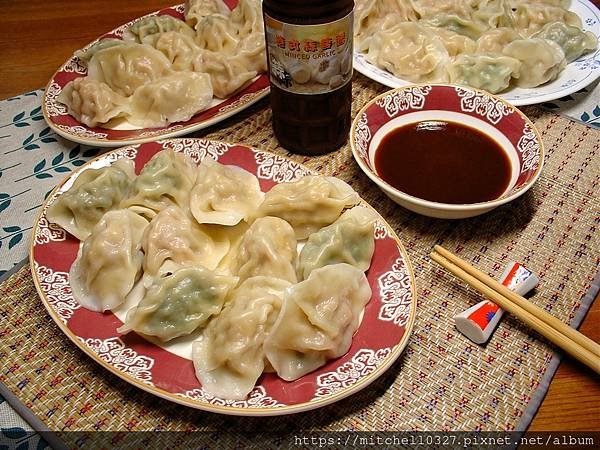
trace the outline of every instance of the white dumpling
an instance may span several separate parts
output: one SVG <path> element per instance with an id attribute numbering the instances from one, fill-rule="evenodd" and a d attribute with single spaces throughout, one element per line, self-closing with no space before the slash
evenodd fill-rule
<path id="1" fill-rule="evenodd" d="M 446 14 L 453 14 L 462 17 L 468 17 L 472 10 L 472 1 L 460 0 L 411 0 L 410 3 L 413 7 L 415 11 L 421 19 L 427 19 L 435 16 L 441 13 Z"/>
<path id="2" fill-rule="evenodd" d="M 517 5 L 514 13 L 515 21 L 515 28 L 520 32 L 526 36 L 530 36 L 539 31 L 548 23 L 559 21 L 571 26 L 582 28 L 582 22 L 578 15 L 563 8 L 544 4 L 527 2 L 522 4 Z"/>
<path id="3" fill-rule="evenodd" d="M 184 15 L 186 22 L 190 25 L 195 27 L 200 20 L 204 17 L 216 14 L 227 16 L 231 13 L 226 4 L 221 0 L 186 0 L 184 10 Z"/>
<path id="4" fill-rule="evenodd" d="M 262 4 L 261 0 L 239 0 L 236 6 L 231 12 L 230 19 L 232 24 L 235 28 L 238 35 L 242 37 L 246 36 L 252 33 L 259 33 L 264 35 L 264 28 L 262 10 Z"/>
<path id="5" fill-rule="evenodd" d="M 82 61 L 89 64 L 89 61 L 96 52 L 106 48 L 123 45 L 127 43 L 126 41 L 120 39 L 112 38 L 102 38 L 88 47 L 81 50 L 77 50 L 73 55 L 77 57 Z"/>
<path id="6" fill-rule="evenodd" d="M 475 41 L 468 37 L 442 28 L 427 27 L 432 33 L 440 39 L 450 57 L 452 57 L 466 53 L 473 53 L 475 50 L 477 45 Z"/>
<path id="7" fill-rule="evenodd" d="M 234 225 L 243 220 L 247 220 L 257 209 L 264 198 L 257 177 L 240 167 L 220 164 L 211 158 L 206 157 L 199 165 L 196 184 L 190 193 L 190 208 L 193 215 L 199 223 L 206 223 L 228 225 Z"/>
<path id="8" fill-rule="evenodd" d="M 154 35 L 152 39 L 149 40 L 149 44 L 164 54 L 168 58 L 171 63 L 171 68 L 176 71 L 194 71 L 194 62 L 198 55 L 200 50 L 193 38 L 179 32 L 171 31 Z"/>
<path id="9" fill-rule="evenodd" d="M 371 289 L 363 271 L 346 264 L 334 264 L 313 271 L 308 279 L 289 288 L 284 293 L 282 310 L 264 344 L 265 353 L 267 358 L 280 377 L 288 381 L 293 381 L 325 364 L 328 360 L 339 357 L 349 350 L 354 332 L 357 330 L 364 306 L 370 301 Z"/>
<path id="10" fill-rule="evenodd" d="M 443 28 L 448 30 L 468 37 L 476 41 L 488 28 L 488 26 L 474 20 L 469 17 L 461 16 L 454 14 L 439 13 L 430 18 L 421 22 L 425 25 Z"/>
<path id="11" fill-rule="evenodd" d="M 246 67 L 246 59 L 243 54 L 241 57 L 228 55 L 221 53 L 204 50 L 196 60 L 194 67 L 195 71 L 207 73 L 210 75 L 214 95 L 219 98 L 226 98 L 248 85 L 258 74 L 257 70 Z"/>
<path id="12" fill-rule="evenodd" d="M 104 311 L 112 309 L 121 304 L 134 285 L 141 273 L 143 254 L 141 250 L 141 241 L 143 233 L 149 221 L 129 210 L 116 210 L 107 212 L 93 229 L 90 235 L 79 249 L 78 256 L 70 270 L 69 278 L 74 298 L 84 307 L 93 311 Z"/>
<path id="13" fill-rule="evenodd" d="M 236 256 L 233 261 L 232 273 L 236 275 L 242 280 L 258 276 L 266 276 L 278 278 L 292 282 L 296 282 L 297 243 L 293 229 L 286 221 L 276 217 L 264 217 L 256 220 L 245 233 L 237 250 Z"/>
<path id="14" fill-rule="evenodd" d="M 172 65 L 163 53 L 148 45 L 133 43 L 128 43 L 123 45 L 106 48 L 95 53 L 88 64 L 88 78 L 106 83 L 111 89 L 124 96 L 131 96 L 136 89 L 169 73 Z"/>
<path id="15" fill-rule="evenodd" d="M 233 54 L 240 40 L 229 18 L 225 16 L 216 15 L 201 18 L 196 27 L 196 43 L 200 48 L 229 55 Z"/>
<path id="16" fill-rule="evenodd" d="M 128 101 L 125 97 L 114 91 L 105 83 L 88 77 L 87 77 L 80 77 L 71 81 L 63 88 L 58 97 L 57 100 L 67 106 L 68 112 L 80 122 L 90 127 L 94 127 L 100 124 L 104 124 L 114 118 L 119 117 L 124 115 L 127 109 Z"/>
<path id="17" fill-rule="evenodd" d="M 346 212 L 332 224 L 310 235 L 299 256 L 298 269 L 299 279 L 306 280 L 313 270 L 332 264 L 346 263 L 363 271 L 367 271 L 370 266 L 375 247 L 374 230 L 374 223 L 377 215 L 371 210 L 362 206 L 356 206 Z"/>
<path id="18" fill-rule="evenodd" d="M 319 229 L 334 222 L 341 214 L 344 209 L 359 203 L 360 197 L 347 183 L 333 177 L 310 175 L 293 182 L 283 183 L 273 186 L 265 195 L 264 201 L 260 206 L 257 213 L 258 217 L 269 216 L 279 217 L 285 220 L 293 227 L 298 239 L 304 239 Z"/>
<path id="19" fill-rule="evenodd" d="M 365 38 L 371 35 L 378 29 L 382 19 L 393 17 L 396 23 L 411 21 L 417 21 L 417 16 L 411 4 L 402 0 L 356 0 L 354 14 L 354 33 L 355 39 L 358 44 Z"/>
<path id="20" fill-rule="evenodd" d="M 203 50 L 194 62 L 194 71 L 203 72 L 210 74 L 215 96 L 219 98 L 226 98 L 244 87 L 259 74 L 267 70 L 264 32 L 260 10 L 260 2 L 251 1 L 239 2 L 229 18 L 218 14 L 204 17 L 198 22 L 196 42 Z M 255 16 L 257 6 L 259 15 Z M 247 22 L 242 21 L 247 16 Z"/>
<path id="21" fill-rule="evenodd" d="M 166 149 L 158 152 L 147 162 L 133 184 L 131 196 L 120 204 L 122 208 L 131 208 L 149 218 L 153 218 L 157 213 L 168 206 L 175 205 L 185 210 L 189 210 L 189 194 L 196 179 L 196 166 L 193 161 L 183 154 L 175 152 L 171 149 Z"/>
<path id="22" fill-rule="evenodd" d="M 183 21 L 169 15 L 153 15 L 138 20 L 127 29 L 124 34 L 124 39 L 145 43 L 156 35 L 168 32 L 176 32 L 191 37 L 195 35 L 194 30 L 187 24 Z"/>
<path id="23" fill-rule="evenodd" d="M 580 56 L 588 52 L 597 48 L 598 44 L 598 40 L 594 34 L 589 31 L 585 32 L 579 28 L 560 22 L 552 22 L 547 24 L 538 32 L 532 36 L 542 38 L 553 41 L 561 47 L 565 54 L 566 61 L 571 62 L 575 60 Z"/>
<path id="24" fill-rule="evenodd" d="M 463 85 L 485 90 L 492 93 L 498 93 L 508 88 L 512 78 L 520 75 L 521 62 L 514 58 L 500 54 L 488 53 L 490 54 L 475 54 L 471 55 L 467 54 L 457 56 L 448 66 L 448 71 L 451 83 Z"/>
<path id="25" fill-rule="evenodd" d="M 71 187 L 49 206 L 46 214 L 49 221 L 58 224 L 71 234 L 80 240 L 85 240 L 90 234 L 93 228 L 100 220 L 105 213 L 114 208 L 118 208 L 121 201 L 128 196 L 132 184 L 135 177 L 133 161 L 122 159 L 109 166 L 96 169 L 86 169 L 77 177 Z"/>
<path id="26" fill-rule="evenodd" d="M 211 270 L 216 268 L 229 249 L 229 241 L 224 234 L 206 227 L 199 225 L 180 208 L 174 205 L 162 210 L 154 217 L 144 233 L 142 244 L 142 248 L 145 254 L 144 263 L 144 273 L 153 277 L 163 273 L 162 269 L 167 261 L 179 266 L 201 265 Z"/>
<path id="27" fill-rule="evenodd" d="M 515 81 L 517 86 L 529 88 L 534 87 L 555 79 L 560 71 L 565 67 L 565 54 L 558 44 L 549 40 L 538 38 L 516 40 L 510 43 L 504 48 L 503 54 L 516 59 L 522 63 L 519 76 Z"/>
<path id="28" fill-rule="evenodd" d="M 536 5 L 537 4 L 555 6 L 560 7 L 564 9 L 569 9 L 571 5 L 571 0 L 535 0 Z M 509 4 L 513 7 L 515 7 L 521 4 L 528 3 L 533 3 L 529 0 L 509 0 Z"/>
<path id="29" fill-rule="evenodd" d="M 134 92 L 129 105 L 127 118 L 130 123 L 146 128 L 166 126 L 175 122 L 183 122 L 189 120 L 197 113 L 206 109 L 212 104 L 213 91 L 209 74 L 188 72 L 176 72 L 169 75 L 164 76 L 157 80 L 151 81 L 140 87 Z"/>
<path id="30" fill-rule="evenodd" d="M 472 10 L 469 15 L 475 21 L 486 27 L 493 29 L 501 27 L 512 27 L 514 24 L 513 12 L 508 1 L 509 0 L 472 0 L 471 3 Z"/>
<path id="31" fill-rule="evenodd" d="M 247 71 L 254 71 L 259 73 L 267 71 L 267 64 L 265 46 L 265 38 L 263 33 L 250 33 L 242 39 L 239 42 L 234 55 L 235 60 Z"/>
<path id="32" fill-rule="evenodd" d="M 501 53 L 506 45 L 515 40 L 523 38 L 518 32 L 511 28 L 503 27 L 487 30 L 477 41 L 477 53 Z"/>
<path id="33" fill-rule="evenodd" d="M 245 281 L 228 296 L 227 303 L 218 317 L 209 323 L 197 341 L 193 342 L 193 360 L 196 373 L 204 391 L 211 395 L 225 399 L 240 400 L 245 399 L 265 369 L 265 357 L 263 344 L 278 316 L 281 306 L 283 291 L 290 286 L 289 282 L 277 278 L 255 277 Z"/>
<path id="34" fill-rule="evenodd" d="M 228 292 L 237 282 L 237 278 L 217 274 L 201 266 L 195 267 L 184 267 L 165 277 L 156 278 L 138 305 L 131 308 L 127 313 L 125 324 L 116 330 L 121 333 L 126 333 L 132 330 L 146 335 L 155 336 L 164 341 L 189 334 L 198 328 L 206 325 L 209 319 L 220 312 Z"/>
<path id="35" fill-rule="evenodd" d="M 211 231 L 216 228 L 219 232 L 219 236 L 223 235 L 225 239 L 229 242 L 229 250 L 225 256 L 224 256 L 215 270 L 219 273 L 237 276 L 237 268 L 235 267 L 235 263 L 241 243 L 249 227 L 248 223 L 243 221 L 234 226 L 214 225 L 203 225 L 206 227 L 210 227 Z"/>
<path id="36" fill-rule="evenodd" d="M 359 52 L 368 52 L 367 55 L 373 64 L 377 64 L 375 60 L 381 45 L 381 34 L 384 33 L 393 32 L 398 26 L 400 24 L 405 22 L 399 15 L 390 13 L 380 18 L 373 22 L 371 28 L 367 33 L 366 29 L 362 35 L 355 35 L 354 46 Z M 374 40 L 379 42 L 373 42 Z"/>
<path id="37" fill-rule="evenodd" d="M 447 77 L 445 67 L 449 59 L 449 55 L 441 40 L 422 25 L 410 22 L 398 23 L 393 28 L 376 32 L 369 42 L 366 57 L 371 63 L 383 68 L 398 77 L 407 80 L 415 82 L 445 82 Z"/>

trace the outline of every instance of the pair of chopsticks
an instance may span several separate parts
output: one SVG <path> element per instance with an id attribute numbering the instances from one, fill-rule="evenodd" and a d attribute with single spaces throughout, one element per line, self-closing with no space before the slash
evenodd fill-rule
<path id="1" fill-rule="evenodd" d="M 463 281 L 483 294 L 500 307 L 518 318 L 531 328 L 596 372 L 600 374 L 600 345 L 576 330 L 568 326 L 556 318 L 477 269 L 437 244 L 430 256 L 437 263 Z"/>

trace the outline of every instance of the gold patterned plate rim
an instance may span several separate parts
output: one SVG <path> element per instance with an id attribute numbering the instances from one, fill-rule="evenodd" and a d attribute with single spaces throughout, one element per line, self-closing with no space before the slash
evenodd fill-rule
<path id="1" fill-rule="evenodd" d="M 263 374 L 246 401 L 228 401 L 208 396 L 195 378 L 191 361 L 143 339 L 134 333 L 122 336 L 115 331 L 122 323 L 112 312 L 96 313 L 81 308 L 72 297 L 67 273 L 77 253 L 79 242 L 59 227 L 46 221 L 46 210 L 70 185 L 73 180 L 86 169 L 102 167 L 123 158 L 134 159 L 137 173 L 156 151 L 167 148 L 189 155 L 196 163 L 207 156 L 224 163 L 237 165 L 258 176 L 262 191 L 279 182 L 291 181 L 314 171 L 287 158 L 244 145 L 200 139 L 168 139 L 125 147 L 108 152 L 86 163 L 59 184 L 47 198 L 34 225 L 30 248 L 30 265 L 35 287 L 50 316 L 68 338 L 98 364 L 127 382 L 156 396 L 187 406 L 215 413 L 246 416 L 273 416 L 303 412 L 331 404 L 362 390 L 388 370 L 400 356 L 408 343 L 416 315 L 416 290 L 413 270 L 407 253 L 392 227 L 363 199 L 362 204 L 374 210 L 378 217 L 375 228 L 375 253 L 367 277 L 374 294 L 366 307 L 362 322 L 347 353 L 293 382 L 286 382 L 271 374 Z M 124 354 L 133 366 L 123 366 Z M 178 375 L 169 379 L 168 371 Z"/>

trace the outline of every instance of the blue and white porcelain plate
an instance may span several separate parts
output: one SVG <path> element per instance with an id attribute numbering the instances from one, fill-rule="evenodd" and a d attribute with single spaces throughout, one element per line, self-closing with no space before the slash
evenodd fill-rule
<path id="1" fill-rule="evenodd" d="M 556 80 L 534 88 L 522 88 L 512 87 L 508 90 L 497 95 L 516 106 L 536 104 L 554 100 L 576 92 L 590 84 L 600 77 L 600 46 L 592 53 L 585 54 L 575 61 L 567 65 Z M 354 52 L 354 68 L 364 75 L 386 86 L 393 88 L 405 86 L 412 83 L 396 77 L 390 73 L 368 62 L 362 53 Z M 581 17 L 584 30 L 593 32 L 600 41 L 600 12 L 589 0 L 573 0 L 570 9 Z"/>

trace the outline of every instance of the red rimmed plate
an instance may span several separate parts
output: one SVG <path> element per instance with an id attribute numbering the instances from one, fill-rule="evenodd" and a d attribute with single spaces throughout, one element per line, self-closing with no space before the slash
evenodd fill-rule
<path id="1" fill-rule="evenodd" d="M 416 314 L 416 293 L 413 273 L 407 254 L 390 225 L 379 216 L 375 229 L 375 252 L 367 277 L 374 294 L 365 309 L 362 322 L 347 354 L 292 382 L 287 382 L 272 374 L 264 374 L 246 401 L 227 401 L 206 394 L 195 376 L 190 343 L 159 346 L 133 333 L 121 336 L 116 330 L 122 323 L 122 314 L 92 312 L 80 307 L 73 298 L 69 282 L 69 270 L 76 257 L 80 242 L 54 224 L 49 224 L 46 215 L 47 207 L 65 192 L 82 170 L 106 166 L 122 158 L 134 159 L 137 174 L 146 162 L 159 150 L 166 148 L 185 153 L 198 163 L 205 157 L 211 157 L 225 164 L 237 165 L 256 175 L 264 192 L 275 184 L 294 180 L 312 172 L 299 164 L 277 155 L 256 150 L 243 145 L 196 139 L 173 139 L 126 147 L 109 152 L 84 165 L 63 182 L 48 198 L 34 227 L 30 253 L 31 268 L 36 288 L 49 314 L 66 335 L 96 362 L 133 385 L 166 399 L 202 410 L 225 414 L 255 416 L 283 415 L 310 410 L 335 402 L 364 388 L 388 369 L 400 355 L 407 344 Z"/>
<path id="2" fill-rule="evenodd" d="M 184 135 L 202 129 L 220 122 L 252 105 L 267 95 L 270 90 L 267 74 L 262 74 L 255 78 L 253 82 L 237 93 L 224 100 L 214 98 L 210 108 L 200 112 L 187 121 L 174 123 L 166 127 L 156 128 L 140 128 L 121 121 L 113 129 L 87 126 L 68 114 L 66 106 L 57 101 L 58 96 L 66 84 L 76 78 L 87 75 L 87 67 L 74 54 L 53 76 L 47 85 L 42 102 L 42 109 L 45 120 L 56 133 L 70 140 L 83 144 L 102 147 L 119 147 L 124 145 L 135 144 Z M 169 15 L 183 20 L 184 5 L 181 4 L 154 12 L 123 25 L 105 34 L 84 48 L 89 47 L 99 40 L 105 38 L 113 38 L 122 39 L 124 31 L 134 23 L 146 17 L 156 15 Z M 227 0 L 227 4 L 232 9 L 237 4 L 237 0 Z"/>
<path id="3" fill-rule="evenodd" d="M 427 216 L 450 219 L 470 217 L 485 213 L 522 195 L 531 188 L 541 173 L 544 160 L 543 142 L 539 133 L 532 122 L 519 110 L 505 100 L 481 90 L 457 85 L 433 84 L 418 84 L 390 90 L 369 101 L 357 114 L 351 127 L 350 140 L 353 155 L 359 166 L 372 181 L 390 198 L 407 209 Z M 407 124 L 437 120 L 455 122 L 477 129 L 498 143 L 510 160 L 511 168 L 510 181 L 504 193 L 496 199 L 480 203 L 460 204 L 439 203 L 418 198 L 396 189 L 380 177 L 375 166 L 375 154 L 383 137 L 394 129 Z"/>

